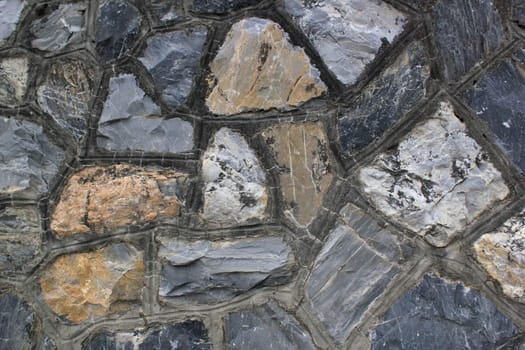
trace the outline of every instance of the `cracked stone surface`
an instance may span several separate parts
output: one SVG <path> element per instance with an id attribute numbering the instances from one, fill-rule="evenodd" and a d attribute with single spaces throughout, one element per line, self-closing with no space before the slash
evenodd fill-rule
<path id="1" fill-rule="evenodd" d="M 465 125 L 457 118 L 449 102 L 441 102 L 437 111 L 426 121 L 419 123 L 400 142 L 396 149 L 379 155 L 371 163 L 360 170 L 358 177 L 364 192 L 377 209 L 401 225 L 405 226 L 422 236 L 431 244 L 440 247 L 445 246 L 488 208 L 507 197 L 509 191 L 500 173 L 491 163 L 488 157 L 475 140 L 468 136 Z"/>
<path id="2" fill-rule="evenodd" d="M 8 293 L 0 296 L 0 349 L 16 349 L 27 350 L 35 348 L 36 318 L 34 313 L 27 303 L 19 299 L 16 295 Z"/>
<path id="3" fill-rule="evenodd" d="M 0 45 L 4 44 L 5 42 L 15 30 L 21 15 L 23 9 L 25 5 L 25 1 L 19 0 L 0 0 L 0 12 L 2 15 L 0 19 Z"/>
<path id="4" fill-rule="evenodd" d="M 27 89 L 29 69 L 29 59 L 25 57 L 9 57 L 0 60 L 0 104 L 8 106 L 14 106 L 22 104 Z"/>

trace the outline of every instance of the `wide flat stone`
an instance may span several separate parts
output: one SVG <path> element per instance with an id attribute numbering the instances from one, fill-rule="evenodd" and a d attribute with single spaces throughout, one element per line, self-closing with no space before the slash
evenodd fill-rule
<path id="1" fill-rule="evenodd" d="M 142 293 L 144 270 L 143 253 L 131 245 L 124 243 L 116 243 L 91 252 L 61 255 L 45 270 L 39 280 L 43 298 L 53 312 L 62 317 L 74 323 L 95 319 L 112 313 L 124 311 L 140 299 Z"/>
<path id="2" fill-rule="evenodd" d="M 343 150 L 347 155 L 351 155 L 361 150 L 378 139 L 424 98 L 426 94 L 425 84 L 430 75 L 430 68 L 427 62 L 424 48 L 421 43 L 417 42 L 408 46 L 393 63 L 376 78 L 371 81 L 351 105 L 351 109 L 345 110 L 339 120 L 339 137 Z"/>
<path id="3" fill-rule="evenodd" d="M 299 105 L 315 97 L 319 96 L 327 90 L 325 84 L 321 81 L 319 72 L 310 62 L 303 49 L 291 44 L 288 36 L 278 24 L 270 20 L 252 17 L 235 23 L 231 29 L 210 66 L 211 73 L 209 79 L 211 91 L 206 100 L 206 104 L 212 113 L 224 115 L 229 115 L 252 110 L 265 110 L 273 108 L 285 109 Z"/>
<path id="4" fill-rule="evenodd" d="M 202 217 L 211 224 L 222 226 L 232 226 L 254 222 L 264 219 L 268 200 L 268 193 L 266 187 L 266 176 L 254 152 L 243 137 L 238 133 L 226 128 L 221 128 L 213 137 L 202 157 L 202 177 L 204 184 L 204 202 L 202 212 Z"/>
<path id="5" fill-rule="evenodd" d="M 246 7 L 256 5 L 261 1 L 259 0 L 193 0 L 191 8 L 192 12 L 203 14 L 223 14 L 228 13 L 239 10 Z"/>
<path id="6" fill-rule="evenodd" d="M 441 247 L 445 246 L 486 210 L 508 195 L 509 191 L 499 171 L 493 166 L 488 157 L 475 140 L 468 136 L 466 126 L 457 118 L 449 102 L 441 102 L 438 109 L 429 119 L 418 124 L 401 140 L 396 148 L 381 154 L 374 159 L 371 164 L 360 169 L 358 175 L 363 191 L 377 209 L 397 223 L 414 231 L 435 246 Z"/>
<path id="7" fill-rule="evenodd" d="M 58 202 L 51 217 L 50 227 L 58 237 L 63 237 L 83 233 L 93 233 L 100 234 L 109 232 L 113 229 L 130 225 L 135 225 L 160 219 L 177 217 L 185 203 L 187 175 L 173 170 L 169 170 L 120 164 L 112 166 L 96 166 L 83 168 L 70 177 L 61 194 Z"/>
<path id="8" fill-rule="evenodd" d="M 295 22 L 303 31 L 316 49 L 326 65 L 343 84 L 354 84 L 365 69 L 366 65 L 374 59 L 381 48 L 391 43 L 402 31 L 407 21 L 406 16 L 384 1 L 364 0 L 330 0 L 320 1 L 284 0 L 285 10 L 291 15 Z"/>
<path id="9" fill-rule="evenodd" d="M 292 252 L 282 238 L 276 237 L 249 238 L 236 240 L 215 242 L 204 240 L 200 240 L 191 242 L 173 238 L 159 237 L 159 254 L 162 264 L 162 268 L 159 295 L 175 302 L 212 303 L 225 301 L 254 288 L 280 285 L 288 282 L 291 278 L 294 259 Z"/>
<path id="10" fill-rule="evenodd" d="M 14 106 L 22 104 L 27 90 L 29 67 L 29 59 L 26 57 L 19 56 L 21 57 L 9 57 L 0 60 L 0 104 L 8 106 Z"/>
<path id="11" fill-rule="evenodd" d="M 477 291 L 466 287 L 461 283 L 454 283 L 437 277 L 426 275 L 421 283 L 409 291 L 388 310 L 379 324 L 371 334 L 372 350 L 387 349 L 415 350 L 424 349 L 432 350 L 451 349 L 495 349 L 517 335 L 520 331 L 513 322 L 498 311 L 493 303 L 484 297 Z"/>
<path id="12" fill-rule="evenodd" d="M 25 1 L 21 0 L 0 0 L 0 12 L 2 15 L 0 19 L 0 45 L 4 44 L 5 42 L 15 30 L 21 15 L 23 9 L 25 5 Z"/>
<path id="13" fill-rule="evenodd" d="M 147 40 L 147 46 L 140 60 L 152 76 L 157 88 L 160 92 L 165 102 L 174 108 L 180 107 L 185 102 L 191 91 L 194 83 L 194 77 L 199 66 L 201 55 L 207 35 L 207 28 L 200 26 L 196 26 L 188 29 L 159 34 Z"/>
<path id="14" fill-rule="evenodd" d="M 4 294 L 0 296 L 0 349 L 4 350 L 21 349 L 27 350 L 36 348 L 36 319 L 35 314 L 28 304 L 12 294 Z"/>
<path id="15" fill-rule="evenodd" d="M 233 350 L 254 349 L 311 350 L 316 349 L 309 334 L 302 327 L 293 316 L 289 314 L 278 306 L 275 302 L 270 302 L 262 306 L 228 314 L 225 318 L 225 337 L 227 349 Z"/>
<path id="16" fill-rule="evenodd" d="M 286 205 L 285 214 L 291 217 L 301 225 L 306 226 L 316 217 L 323 204 L 323 199 L 334 177 L 333 159 L 322 123 L 312 123 L 284 124 L 264 130 L 262 134 L 268 146 L 272 151 L 280 169 L 280 187 Z"/>

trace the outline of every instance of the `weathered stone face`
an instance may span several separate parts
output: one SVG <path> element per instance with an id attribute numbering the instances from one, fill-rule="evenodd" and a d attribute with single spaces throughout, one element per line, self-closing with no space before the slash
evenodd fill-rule
<path id="1" fill-rule="evenodd" d="M 95 319 L 108 314 L 127 310 L 131 303 L 139 301 L 142 291 L 144 270 L 143 253 L 131 245 L 123 243 L 119 243 L 86 253 L 77 253 L 59 256 L 44 272 L 40 279 L 40 285 L 43 298 L 54 313 L 72 322 L 77 323 L 91 319 Z"/>
<path id="2" fill-rule="evenodd" d="M 175 217 L 179 215 L 181 208 L 184 204 L 186 190 L 185 185 L 187 178 L 185 174 L 175 171 L 150 168 L 142 168 L 121 164 L 107 167 L 87 167 L 74 174 L 69 180 L 52 215 L 50 227 L 58 237 L 63 237 L 83 233 L 93 233 L 102 234 L 116 228 L 148 222 L 163 218 Z"/>
<path id="3" fill-rule="evenodd" d="M 0 60 L 0 104 L 8 106 L 14 106 L 22 104 L 26 92 L 28 81 L 29 63 L 29 59 L 25 57 L 11 57 Z"/>
<path id="4" fill-rule="evenodd" d="M 293 46 L 289 41 L 288 36 L 278 24 L 267 19 L 255 18 L 248 18 L 234 24 L 210 66 L 211 74 L 209 78 L 211 91 L 206 100 L 206 104 L 211 112 L 216 114 L 229 115 L 252 110 L 265 110 L 273 108 L 284 109 L 297 106 L 315 97 L 319 96 L 326 91 L 326 87 L 320 79 L 320 72 L 312 66 L 303 49 Z"/>
<path id="5" fill-rule="evenodd" d="M 0 298 L 0 349 L 12 349 L 29 350 L 35 348 L 36 318 L 34 312 L 28 305 L 13 294 L 3 294 Z"/>
<path id="6" fill-rule="evenodd" d="M 4 44 L 4 43 L 10 36 L 14 31 L 20 18 L 20 16 L 25 5 L 25 1 L 21 0 L 0 0 L 0 12 L 2 15 L 0 19 L 0 45 Z"/>
<path id="7" fill-rule="evenodd" d="M 403 138 L 395 150 L 378 155 L 371 164 L 362 168 L 359 172 L 359 180 L 365 193 L 377 209 L 398 223 L 411 229 L 435 246 L 444 247 L 467 226 L 475 220 L 487 209 L 496 202 L 505 198 L 509 191 L 500 173 L 490 162 L 487 156 L 476 142 L 468 136 L 466 128 L 455 115 L 452 106 L 448 103 L 443 102 L 433 116 L 427 121 L 417 124 L 410 133 Z"/>

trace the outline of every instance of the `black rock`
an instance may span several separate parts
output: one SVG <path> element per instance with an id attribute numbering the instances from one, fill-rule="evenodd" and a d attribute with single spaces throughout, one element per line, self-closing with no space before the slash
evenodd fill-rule
<path id="1" fill-rule="evenodd" d="M 12 294 L 5 294 L 0 297 L 0 350 L 7 350 L 22 349 L 26 350 L 33 349 L 35 345 L 34 339 L 35 335 L 35 316 L 33 312 L 27 304 Z"/>
<path id="2" fill-rule="evenodd" d="M 191 8 L 192 12 L 199 13 L 210 13 L 221 14 L 239 10 L 245 7 L 252 6 L 258 4 L 261 0 L 194 0 Z"/>

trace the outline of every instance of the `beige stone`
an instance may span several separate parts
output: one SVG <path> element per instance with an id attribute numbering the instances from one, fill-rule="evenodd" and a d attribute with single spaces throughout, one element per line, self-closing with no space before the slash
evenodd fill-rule
<path id="1" fill-rule="evenodd" d="M 256 18 L 249 18 L 240 21 L 233 25 L 224 42 L 210 66 L 211 73 L 210 82 L 211 91 L 206 101 L 211 112 L 223 115 L 228 115 L 253 110 L 265 110 L 273 108 L 284 109 L 299 105 L 315 97 L 319 96 L 327 90 L 325 84 L 321 81 L 319 71 L 312 66 L 303 49 L 292 45 L 289 41 L 288 36 L 278 24 L 266 19 Z"/>
<path id="2" fill-rule="evenodd" d="M 21 104 L 27 88 L 29 67 L 29 60 L 24 57 L 12 57 L 10 58 L 6 58 L 0 61 L 0 104 L 9 105 L 14 105 Z"/>

